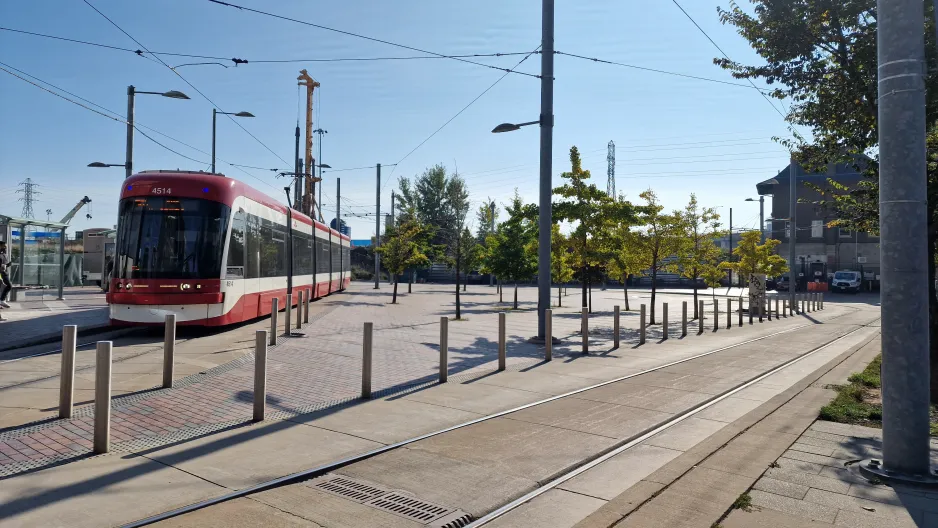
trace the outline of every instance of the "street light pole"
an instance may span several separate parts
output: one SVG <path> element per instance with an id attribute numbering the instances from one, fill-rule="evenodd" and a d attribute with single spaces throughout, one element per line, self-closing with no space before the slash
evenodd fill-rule
<path id="1" fill-rule="evenodd" d="M 545 310 L 550 308 L 551 268 L 550 264 L 551 250 L 552 198 L 552 154 L 553 106 L 554 26 L 554 0 L 542 0 L 541 88 L 540 135 L 540 161 L 538 243 L 538 338 L 545 338 Z"/>
<path id="2" fill-rule="evenodd" d="M 127 127 L 125 167 L 125 178 L 129 178 L 132 174 L 133 143 L 134 141 L 134 109 L 135 87 L 130 84 L 127 89 Z"/>
<path id="3" fill-rule="evenodd" d="M 732 208 L 729 208 L 729 253 L 728 257 L 730 262 L 733 262 L 733 248 L 732 213 Z M 732 288 L 733 286 L 733 273 L 732 269 L 728 269 L 729 283 L 729 287 Z"/>
<path id="4" fill-rule="evenodd" d="M 215 174 L 216 168 L 216 132 L 217 110 L 216 108 L 213 108 L 212 113 L 212 137 L 211 160 L 211 172 Z"/>
<path id="5" fill-rule="evenodd" d="M 877 0 L 878 112 L 881 251 L 881 275 L 883 446 L 882 466 L 869 460 L 860 464 L 860 470 L 886 480 L 936 482 L 930 470 L 929 424 L 929 352 L 928 263 L 926 190 L 926 98 L 924 76 L 926 70 L 923 33 L 924 13 L 922 0 Z"/>
<path id="6" fill-rule="evenodd" d="M 764 219 L 764 196 L 760 195 L 759 201 L 760 205 L 760 244 L 765 244 Z"/>
<path id="7" fill-rule="evenodd" d="M 789 187 L 789 234 L 788 238 L 789 246 L 789 306 L 795 308 L 795 295 L 797 284 L 796 259 L 797 225 L 797 175 L 798 169 L 793 153 L 790 158 L 789 175 L 790 182 Z"/>
<path id="8" fill-rule="evenodd" d="M 380 246 L 380 202 L 381 180 L 381 165 L 380 163 L 376 165 L 377 172 L 376 177 L 376 229 L 374 249 L 375 273 L 375 284 L 374 289 L 379 289 L 380 285 L 380 255 L 377 250 Z"/>

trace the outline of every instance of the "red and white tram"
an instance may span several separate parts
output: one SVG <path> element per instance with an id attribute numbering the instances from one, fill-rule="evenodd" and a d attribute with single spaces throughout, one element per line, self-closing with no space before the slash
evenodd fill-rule
<path id="1" fill-rule="evenodd" d="M 115 260 L 107 299 L 113 324 L 160 324 L 170 312 L 176 314 L 177 324 L 219 326 L 250 320 L 270 314 L 273 298 L 278 298 L 282 308 L 291 289 L 291 304 L 295 306 L 300 291 L 314 299 L 345 289 L 350 281 L 350 239 L 301 213 L 284 206 L 248 185 L 220 174 L 178 171 L 144 171 L 124 180 L 120 201 Z"/>

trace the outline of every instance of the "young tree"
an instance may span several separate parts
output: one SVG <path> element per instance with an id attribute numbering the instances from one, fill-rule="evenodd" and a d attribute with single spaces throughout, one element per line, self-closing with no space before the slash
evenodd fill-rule
<path id="1" fill-rule="evenodd" d="M 517 281 L 529 278 L 537 273 L 537 263 L 536 252 L 531 251 L 532 242 L 536 240 L 536 227 L 530 219 L 525 206 L 516 190 L 515 194 L 510 205 L 505 208 L 510 218 L 504 222 L 500 223 L 495 233 L 487 238 L 484 259 L 486 268 L 500 277 L 514 282 L 514 308 L 518 309 Z"/>
<path id="2" fill-rule="evenodd" d="M 553 190 L 553 194 L 560 196 L 563 200 L 553 205 L 553 214 L 556 219 L 567 221 L 576 224 L 570 236 L 570 244 L 574 251 L 582 280 L 582 306 L 587 308 L 587 291 L 589 279 L 588 272 L 589 266 L 601 263 L 601 257 L 599 239 L 595 236 L 602 227 L 611 211 L 612 198 L 594 184 L 587 184 L 587 180 L 591 177 L 589 170 L 583 170 L 578 150 L 575 146 L 570 149 L 571 170 L 560 175 L 568 182 Z"/>
<path id="3" fill-rule="evenodd" d="M 463 291 L 467 290 L 468 277 L 471 272 L 478 269 L 481 264 L 484 246 L 477 241 L 468 228 L 464 228 L 459 240 L 460 246 L 459 257 L 460 261 L 458 267 L 465 271 L 463 282 Z"/>
<path id="4" fill-rule="evenodd" d="M 702 267 L 708 258 L 708 254 L 718 249 L 714 243 L 714 238 L 718 237 L 719 217 L 715 208 L 700 208 L 696 196 L 692 193 L 689 201 L 681 215 L 683 231 L 681 239 L 681 247 L 678 254 L 679 269 L 682 276 L 691 280 L 693 285 L 694 299 L 694 318 L 699 317 L 698 310 L 698 285 L 697 280 L 701 275 Z"/>
<path id="5" fill-rule="evenodd" d="M 494 233 L 494 228 L 497 223 L 498 217 L 498 210 L 494 200 L 489 198 L 480 205 L 476 212 L 477 234 L 477 239 L 480 244 L 484 244 L 487 236 Z"/>
<path id="6" fill-rule="evenodd" d="M 396 277 L 410 267 L 422 266 L 428 264 L 429 260 L 424 251 L 425 230 L 414 217 L 407 221 L 391 227 L 386 231 L 384 244 L 376 250 L 382 257 L 382 262 L 391 274 Z M 398 281 L 394 280 L 392 304 L 397 304 Z"/>
<path id="7" fill-rule="evenodd" d="M 769 277 L 775 277 L 788 271 L 788 266 L 786 260 L 775 253 L 775 248 L 781 241 L 774 239 L 767 239 L 764 244 L 760 244 L 761 233 L 757 231 L 749 231 L 742 233 L 740 241 L 733 251 L 737 261 L 721 263 L 720 267 L 724 269 L 730 269 L 734 271 L 744 280 L 748 283 L 749 279 L 754 275 L 763 274 Z"/>
<path id="8" fill-rule="evenodd" d="M 558 285 L 558 307 L 562 306 L 562 291 L 563 285 L 569 282 L 573 277 L 573 269 L 571 265 L 572 258 L 568 238 L 561 233 L 559 224 L 552 224 L 551 241 L 551 273 L 552 281 Z"/>
<path id="9" fill-rule="evenodd" d="M 642 218 L 644 225 L 644 229 L 638 232 L 636 239 L 640 254 L 646 256 L 646 268 L 649 272 L 652 283 L 650 309 L 650 323 L 655 325 L 655 312 L 656 282 L 659 271 L 668 271 L 675 267 L 672 257 L 678 253 L 683 243 L 683 220 L 680 212 L 666 214 L 654 191 L 649 189 L 639 195 L 645 201 Z"/>
<path id="10" fill-rule="evenodd" d="M 620 277 L 623 284 L 623 291 L 626 311 L 630 310 L 628 295 L 628 276 L 639 275 L 645 270 L 650 257 L 644 252 L 647 247 L 639 242 L 639 233 L 633 230 L 627 225 L 620 225 L 612 226 L 609 239 L 607 253 L 607 261 L 609 273 L 616 277 Z"/>

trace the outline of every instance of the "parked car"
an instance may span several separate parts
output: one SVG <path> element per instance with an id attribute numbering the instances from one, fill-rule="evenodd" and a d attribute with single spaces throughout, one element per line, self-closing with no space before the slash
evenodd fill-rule
<path id="1" fill-rule="evenodd" d="M 856 293 L 860 291 L 862 281 L 859 271 L 836 271 L 831 282 L 831 290 L 837 292 L 847 292 Z"/>
<path id="2" fill-rule="evenodd" d="M 784 275 L 775 280 L 775 291 L 789 291 L 789 277 L 786 275 Z"/>

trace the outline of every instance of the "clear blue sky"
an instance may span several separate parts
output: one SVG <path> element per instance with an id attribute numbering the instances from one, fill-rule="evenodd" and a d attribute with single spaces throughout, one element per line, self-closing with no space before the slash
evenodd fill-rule
<path id="1" fill-rule="evenodd" d="M 557 56 L 555 62 L 554 175 L 558 183 L 570 145 L 578 146 L 598 186 L 606 188 L 606 144 L 613 139 L 617 147 L 617 189 L 635 199 L 642 190 L 653 187 L 668 208 L 682 207 L 694 191 L 703 205 L 734 209 L 734 226 L 757 227 L 758 204 L 743 201 L 755 194 L 755 184 L 787 166 L 787 152 L 770 138 L 787 132 L 783 120 L 755 90 L 682 78 Z M 337 169 L 397 162 L 498 78 L 500 71 L 442 59 L 405 61 L 262 64 L 181 67 L 178 72 L 227 112 L 250 111 L 258 117 L 238 121 L 284 160 L 291 160 L 298 109 L 296 77 L 302 67 L 321 83 L 314 126 L 324 128 L 323 161 Z M 20 214 L 16 184 L 28 177 L 40 184 L 35 216 L 43 218 L 48 207 L 57 220 L 84 194 L 92 197 L 92 221 L 80 214 L 71 224 L 78 229 L 113 225 L 123 169 L 86 169 L 88 162 L 123 163 L 125 126 L 92 113 L 0 72 L 0 214 Z M 260 60 L 395 56 L 412 56 L 414 52 L 212 4 L 205 0 L 91 1 L 150 50 Z M 536 0 L 445 2 L 426 0 L 404 2 L 296 0 L 279 1 L 234 0 L 246 6 L 446 54 L 531 51 L 540 44 L 540 2 Z M 193 98 L 187 102 L 145 95 L 137 97 L 136 121 L 209 153 L 211 144 L 211 104 L 160 63 L 127 53 L 0 31 L 0 61 L 122 114 L 126 111 L 126 85 L 149 91 L 181 90 Z M 539 131 L 533 126 L 506 135 L 489 133 L 498 122 L 536 120 L 539 112 L 539 80 L 511 74 L 397 167 L 385 167 L 382 200 L 385 210 L 399 176 L 412 176 L 438 162 L 459 170 L 468 182 L 474 208 L 488 196 L 505 203 L 515 187 L 531 203 L 537 199 Z M 556 50 L 710 78 L 734 81 L 711 62 L 718 52 L 671 1 L 556 1 Z M 6 27 L 136 49 L 137 45 L 80 0 L 38 0 L 0 3 L 0 21 Z M 218 157 L 234 163 L 293 170 L 229 120 L 218 118 Z M 325 174 L 324 200 L 327 216 L 334 215 L 336 175 L 342 178 L 343 212 L 373 212 L 375 201 L 375 173 L 372 169 Z M 209 156 L 156 135 L 157 140 L 201 162 L 183 159 L 136 134 L 135 169 L 207 169 Z M 722 48 L 735 60 L 758 61 L 745 41 L 717 19 L 716 6 L 727 2 L 681 0 L 685 8 Z M 219 170 L 280 198 L 284 184 L 267 171 L 246 169 L 250 176 L 218 161 Z M 355 238 L 368 238 L 374 233 L 374 219 L 348 218 Z M 519 57 L 478 58 L 480 62 L 511 67 Z M 520 69 L 538 74 L 540 57 L 535 54 Z M 170 66 L 201 60 L 163 56 Z"/>

